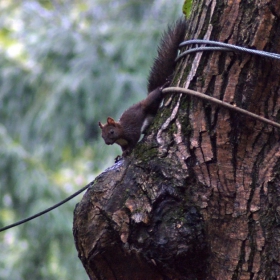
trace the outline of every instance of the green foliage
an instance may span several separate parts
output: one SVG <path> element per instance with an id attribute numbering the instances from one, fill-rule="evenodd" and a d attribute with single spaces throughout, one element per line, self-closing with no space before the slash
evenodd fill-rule
<path id="1" fill-rule="evenodd" d="M 183 7 L 183 9 L 182 9 L 184 14 L 185 14 L 187 18 L 190 16 L 191 12 L 192 4 L 192 0 L 185 0 Z"/>
<path id="2" fill-rule="evenodd" d="M 97 125 L 98 121 L 105 121 L 107 116 L 118 117 L 126 108 L 146 95 L 146 78 L 154 56 L 159 36 L 168 23 L 180 16 L 181 1 L 130 1 L 126 0 L 112 1 L 107 0 L 23 1 L 1 0 L 0 5 L 0 143 L 0 227 L 27 217 L 56 203 L 91 181 L 98 172 L 113 163 L 113 159 L 120 151 L 119 147 L 107 147 L 102 141 Z M 72 215 L 75 204 L 82 198 L 79 197 L 48 214 L 28 223 L 0 234 L 0 279 L 88 279 L 77 256 L 72 235 Z"/>

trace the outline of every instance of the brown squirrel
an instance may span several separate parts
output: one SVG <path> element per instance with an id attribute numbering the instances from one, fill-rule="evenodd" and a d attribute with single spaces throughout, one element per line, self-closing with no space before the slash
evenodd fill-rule
<path id="1" fill-rule="evenodd" d="M 121 116 L 119 121 L 117 122 L 111 117 L 107 117 L 107 124 L 98 123 L 102 131 L 102 137 L 107 145 L 111 145 L 115 143 L 121 146 L 123 152 L 123 156 L 129 155 L 139 140 L 141 135 L 153 120 L 161 103 L 163 98 L 162 89 L 169 84 L 176 65 L 175 60 L 177 56 L 178 48 L 179 44 L 183 41 L 186 32 L 187 24 L 186 19 L 182 18 L 176 21 L 175 26 L 169 26 L 167 31 L 163 35 L 158 49 L 158 53 L 150 72 L 147 89 L 148 89 L 148 96 L 143 100 L 127 109 Z"/>

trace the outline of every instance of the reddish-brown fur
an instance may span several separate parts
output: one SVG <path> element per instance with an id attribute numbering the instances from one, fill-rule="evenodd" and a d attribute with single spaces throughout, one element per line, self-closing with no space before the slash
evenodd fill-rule
<path id="1" fill-rule="evenodd" d="M 173 27 L 169 27 L 167 31 L 163 34 L 160 45 L 158 48 L 158 54 L 151 69 L 148 81 L 148 96 L 143 100 L 127 109 L 120 118 L 119 122 L 117 122 L 113 119 L 109 117 L 107 119 L 107 123 L 103 125 L 99 121 L 99 125 L 102 130 L 102 136 L 106 144 L 109 145 L 116 143 L 121 146 L 124 156 L 128 155 L 136 145 L 144 129 L 149 125 L 156 113 L 162 101 L 162 90 L 170 81 L 175 68 L 175 61 L 177 54 L 179 44 L 183 41 L 186 31 L 187 24 L 185 19 L 179 19 Z"/>

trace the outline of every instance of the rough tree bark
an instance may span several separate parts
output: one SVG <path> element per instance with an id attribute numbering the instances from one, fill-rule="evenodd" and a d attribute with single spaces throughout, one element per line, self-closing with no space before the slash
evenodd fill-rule
<path id="1" fill-rule="evenodd" d="M 263 279 L 280 279 L 280 148 L 279 139 L 280 131 L 263 123 L 228 110 L 188 96 L 173 95 L 161 109 L 148 133 L 129 158 L 116 164 L 98 177 L 75 209 L 73 231 L 79 256 L 88 274 L 91 279 Z M 189 54 L 178 66 L 177 84 L 202 92 L 276 121 L 280 122 L 280 62 L 247 54 L 218 52 Z M 276 0 L 233 1 L 209 0 L 195 0 L 186 38 L 210 39 L 272 52 L 280 53 L 280 2 Z"/>

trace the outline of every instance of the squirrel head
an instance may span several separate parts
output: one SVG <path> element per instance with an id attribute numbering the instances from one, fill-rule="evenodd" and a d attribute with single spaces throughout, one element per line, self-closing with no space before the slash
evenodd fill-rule
<path id="1" fill-rule="evenodd" d="M 122 129 L 121 125 L 112 118 L 110 117 L 107 118 L 107 123 L 105 124 L 101 124 L 103 123 L 99 122 L 99 127 L 101 128 L 102 132 L 102 137 L 107 145 L 111 145 L 115 143 L 118 139 L 122 138 Z"/>

